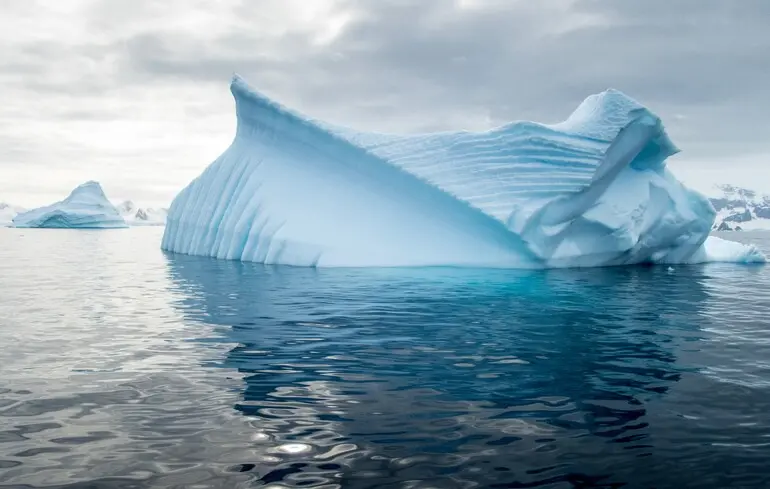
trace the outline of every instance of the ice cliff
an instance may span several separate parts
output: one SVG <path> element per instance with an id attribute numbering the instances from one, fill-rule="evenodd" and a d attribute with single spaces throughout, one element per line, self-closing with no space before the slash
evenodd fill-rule
<path id="1" fill-rule="evenodd" d="M 107 199 L 99 183 L 91 180 L 74 189 L 66 199 L 47 206 L 20 213 L 13 218 L 13 226 L 27 228 L 123 228 L 128 226 L 117 210 Z"/>
<path id="2" fill-rule="evenodd" d="M 450 132 L 404 136 L 357 132 L 312 120 L 287 109 L 251 89 L 238 75 L 230 83 L 237 114 L 237 131 L 231 146 L 175 198 L 169 211 L 162 247 L 173 252 L 266 263 L 314 266 L 426 266 L 551 267 L 723 261 L 765 261 L 755 248 L 708 237 L 716 212 L 706 197 L 683 186 L 666 168 L 665 159 L 677 152 L 656 115 L 619 91 L 611 90 L 588 97 L 566 121 L 552 125 L 517 121 L 486 132 Z"/>

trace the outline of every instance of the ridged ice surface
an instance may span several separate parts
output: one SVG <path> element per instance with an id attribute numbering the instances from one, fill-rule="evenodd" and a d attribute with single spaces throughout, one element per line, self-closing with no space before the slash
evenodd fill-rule
<path id="1" fill-rule="evenodd" d="M 34 228 L 123 228 L 128 226 L 117 210 L 108 200 L 98 182 L 89 181 L 74 189 L 66 199 L 50 205 L 20 213 L 13 218 L 13 227 Z"/>
<path id="2" fill-rule="evenodd" d="M 588 97 L 566 121 L 552 125 L 517 121 L 486 132 L 451 132 L 405 136 L 364 133 L 305 118 L 260 95 L 236 75 L 230 87 L 236 102 L 238 129 L 232 145 L 172 202 L 162 248 L 176 252 L 266 263 L 320 266 L 411 266 L 438 265 L 512 267 L 550 267 L 717 261 L 765 261 L 760 251 L 741 245 L 704 245 L 716 214 L 706 198 L 682 186 L 665 167 L 666 158 L 677 152 L 656 115 L 619 91 L 611 90 Z"/>
<path id="3" fill-rule="evenodd" d="M 567 193 L 573 193 L 589 185 L 609 146 L 623 127 L 633 120 L 635 112 L 643 113 L 643 107 L 615 90 L 589 97 L 568 121 L 558 125 L 550 126 L 529 122 L 515 122 L 487 132 L 479 133 L 460 132 L 410 136 L 394 136 L 355 132 L 344 128 L 327 127 L 352 142 L 426 180 L 501 221 L 506 222 L 517 207 L 534 199 L 552 198 Z M 673 153 L 675 149 L 666 141 L 666 150 Z"/>

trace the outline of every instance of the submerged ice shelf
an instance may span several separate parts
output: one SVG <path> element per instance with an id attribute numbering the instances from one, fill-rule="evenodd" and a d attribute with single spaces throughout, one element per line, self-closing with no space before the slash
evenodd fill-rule
<path id="1" fill-rule="evenodd" d="M 689 263 L 713 261 L 760 262 L 766 259 L 756 248 L 708 237 L 716 213 L 706 197 L 683 186 L 666 168 L 665 159 L 677 152 L 656 115 L 619 91 L 610 90 L 588 97 L 566 121 L 553 125 L 517 121 L 486 132 L 450 132 L 404 136 L 359 132 L 308 119 L 281 106 L 253 90 L 237 75 L 230 85 L 236 103 L 237 131 L 231 146 L 175 198 L 169 210 L 162 246 L 167 251 L 265 263 L 313 266 L 432 266 L 537 267 L 598 266 L 643 263 Z"/>
<path id="2" fill-rule="evenodd" d="M 66 199 L 47 206 L 20 213 L 13 218 L 13 226 L 21 228 L 124 228 L 128 226 L 117 210 L 108 200 L 98 182 L 89 181 L 75 188 Z"/>

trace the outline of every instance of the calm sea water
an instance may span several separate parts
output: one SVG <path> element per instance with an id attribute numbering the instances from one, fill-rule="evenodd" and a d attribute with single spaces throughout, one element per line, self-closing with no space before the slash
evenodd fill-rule
<path id="1" fill-rule="evenodd" d="M 103 231 L 29 230 L 0 229 L 0 487 L 134 488 L 155 487 L 222 488 L 261 487 L 356 488 L 695 488 L 770 487 L 770 267 L 723 265 L 540 271 L 414 270 L 320 270 L 256 265 L 164 254 L 158 248 L 162 228 Z M 729 237 L 753 242 L 770 253 L 770 233 L 735 233 Z"/>

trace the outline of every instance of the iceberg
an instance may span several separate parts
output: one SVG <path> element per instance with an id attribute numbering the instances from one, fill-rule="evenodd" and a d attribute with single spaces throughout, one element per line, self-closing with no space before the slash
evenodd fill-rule
<path id="1" fill-rule="evenodd" d="M 20 228 L 124 228 L 128 226 L 117 210 L 107 199 L 99 183 L 94 181 L 89 181 L 75 188 L 66 199 L 47 206 L 20 213 L 13 218 L 13 226 Z"/>
<path id="2" fill-rule="evenodd" d="M 679 151 L 669 138 L 659 117 L 625 94 L 613 89 L 589 97 L 563 122 L 549 125 L 530 122 L 513 122 L 488 131 L 400 135 L 361 132 L 305 117 L 263 96 L 236 74 L 231 83 L 237 119 L 236 135 L 228 149 L 176 196 L 169 210 L 162 246 L 165 251 L 271 264 L 338 267 L 383 266 L 455 266 L 524 268 L 609 266 L 645 263 L 696 263 L 712 261 L 765 262 L 765 257 L 755 247 L 738 244 L 706 246 L 716 212 L 706 197 L 682 185 L 664 164 L 667 158 Z"/>

